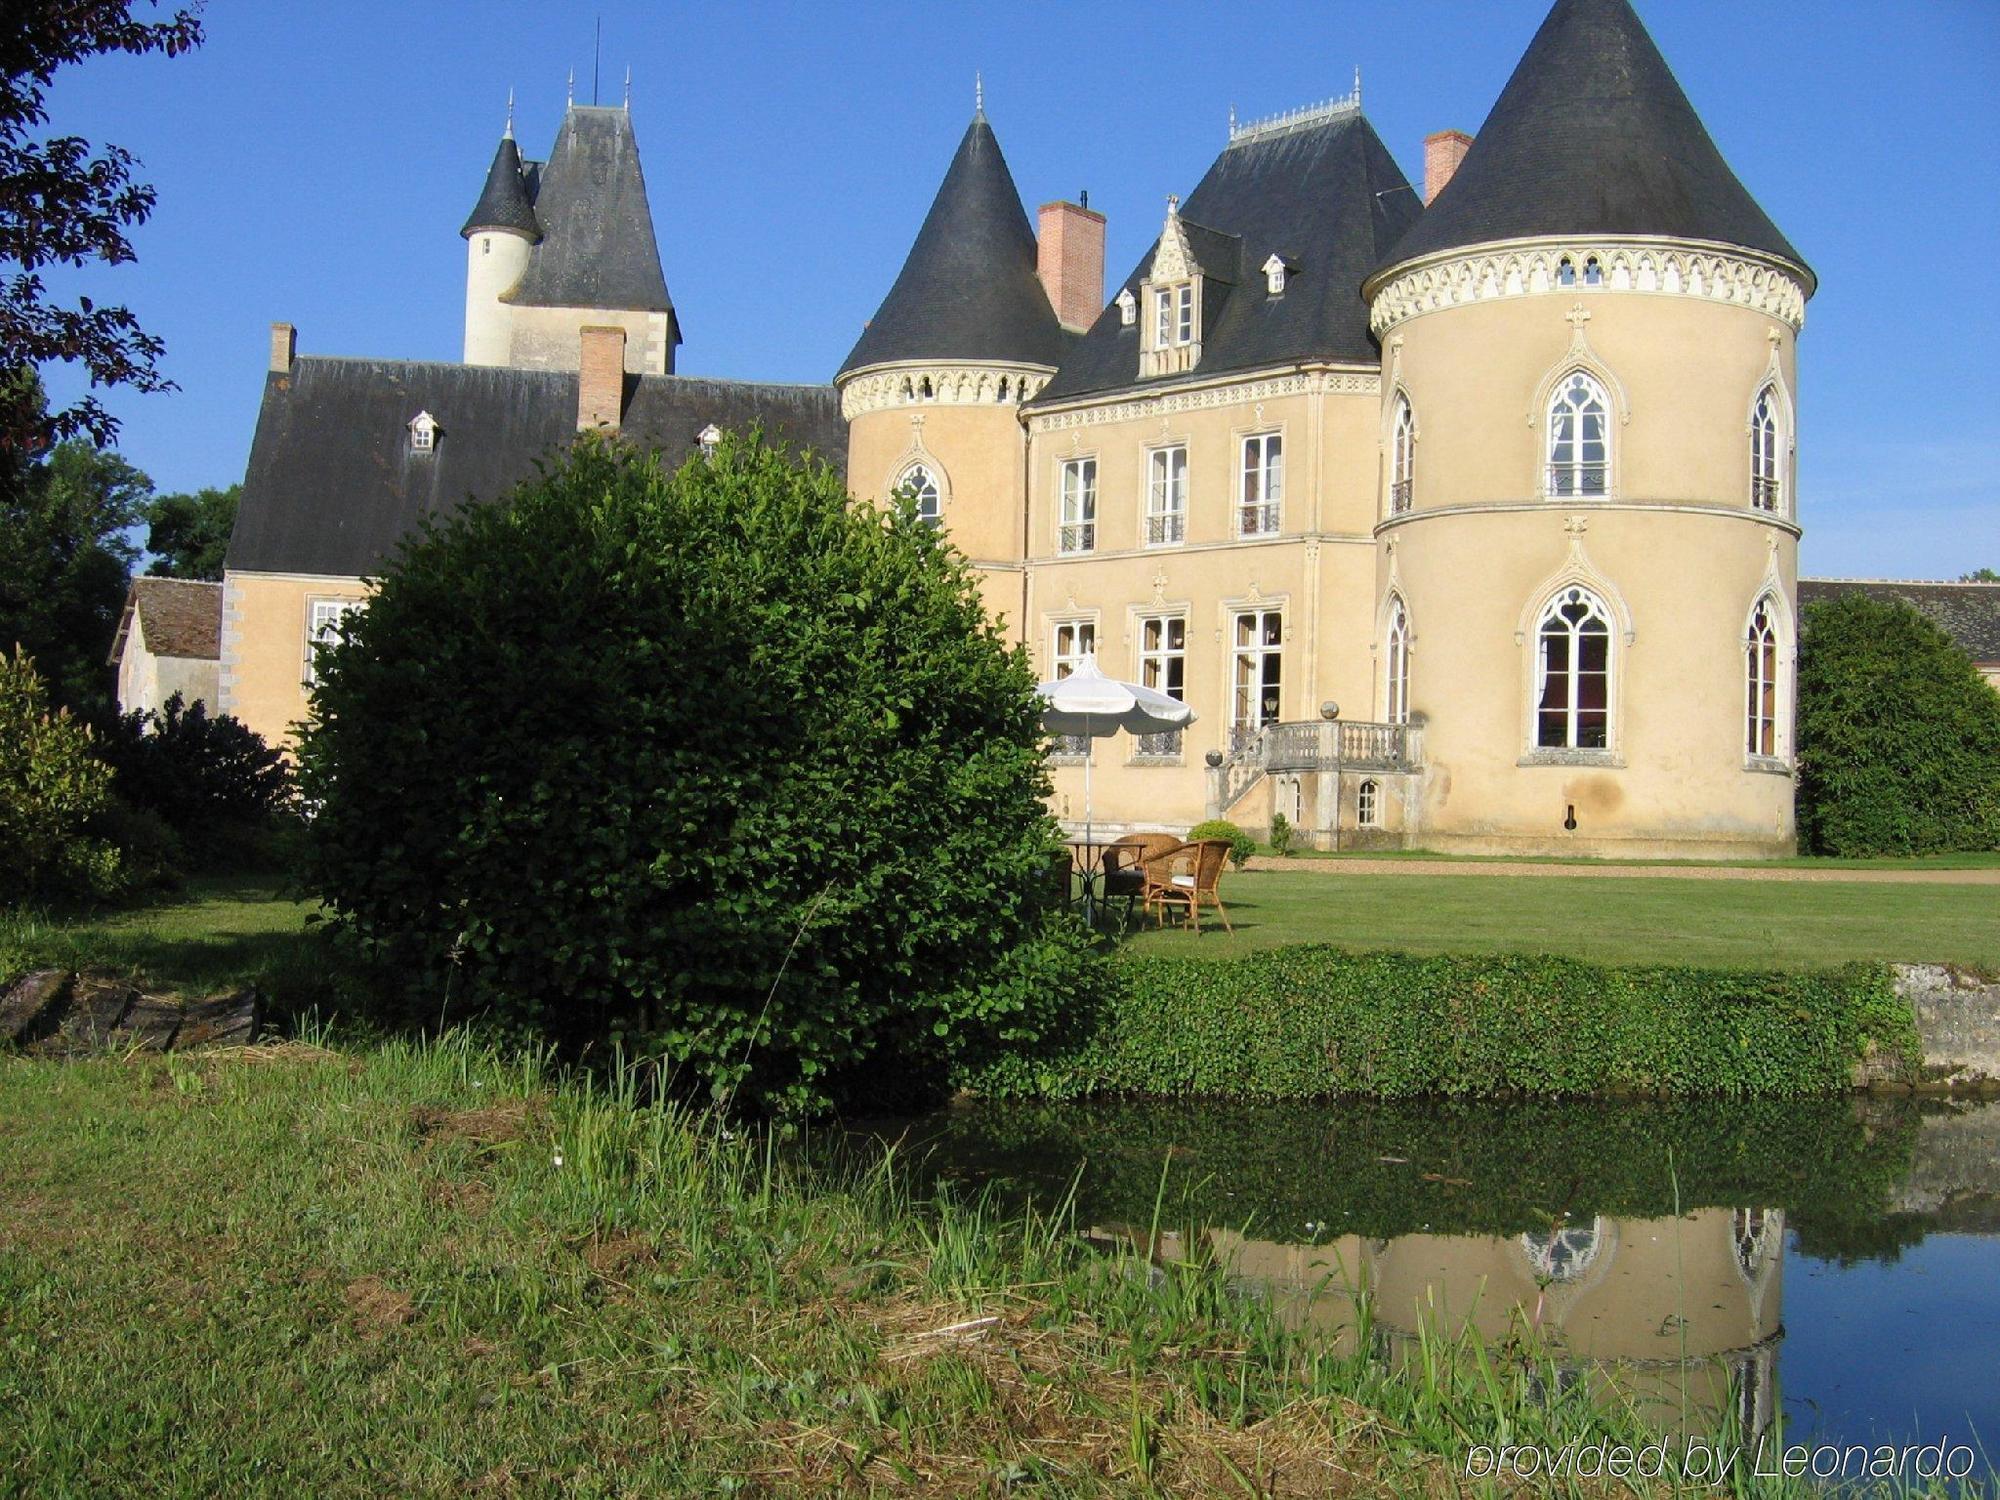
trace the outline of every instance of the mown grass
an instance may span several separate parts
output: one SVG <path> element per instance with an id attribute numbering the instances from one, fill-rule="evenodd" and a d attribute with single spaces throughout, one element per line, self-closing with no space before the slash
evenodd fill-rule
<path id="1" fill-rule="evenodd" d="M 1288 944 L 1331 943 L 1351 948 L 1416 953 L 1549 953 L 1614 964 L 1654 964 L 1794 970 L 1834 967 L 1852 961 L 1949 962 L 2000 973 L 2000 888 L 1984 885 L 1627 879 L 1583 875 L 1527 878 L 1361 874 L 1251 870 L 1225 873 L 1220 888 L 1235 934 L 1205 914 L 1199 936 L 1178 925 L 1160 931 L 1140 916 L 1126 939 L 1133 951 L 1157 955 L 1218 957 Z"/>
<path id="2" fill-rule="evenodd" d="M 345 1051 L 298 1044 L 189 1056 L 0 1061 L 0 1490 L 25 1495 L 579 1495 L 901 1493 L 1396 1495 L 1461 1493 L 1451 1457 L 1471 1442 L 1552 1442 L 1583 1431 L 1639 1433 L 1630 1411 L 1589 1408 L 1528 1359 L 1440 1342 L 1395 1371 L 1291 1333 L 1212 1262 L 1090 1249 L 1063 1208 L 1007 1216 L 978 1203 L 916 1199 L 893 1153 L 837 1169 L 776 1138 L 646 1098 L 644 1075 L 563 1080 L 455 1037 Z M 1133 1227 L 1131 1247 L 1160 1245 L 1157 1223 Z M 1738 1493 L 1786 1492 L 1746 1478 Z"/>
<path id="3" fill-rule="evenodd" d="M 1851 869 L 1880 872 L 1914 872 L 2000 869 L 2000 851 L 1968 851 L 1919 856 L 1798 856 L 1774 859 L 1641 859 L 1612 857 L 1461 854 L 1429 850 L 1377 849 L 1317 850 L 1295 846 L 1288 857 L 1319 861 L 1386 860 L 1439 863 L 1513 863 L 1551 865 L 1573 865 L 1583 868 L 1625 865 L 1679 868 L 1765 869 Z M 1275 858 L 1275 851 L 1267 844 L 1260 844 L 1257 853 Z"/>

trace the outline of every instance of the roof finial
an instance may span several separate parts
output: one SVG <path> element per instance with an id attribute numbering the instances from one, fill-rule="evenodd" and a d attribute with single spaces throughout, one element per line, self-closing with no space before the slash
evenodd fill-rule
<path id="1" fill-rule="evenodd" d="M 506 120 L 503 132 L 503 140 L 513 140 L 514 91 L 510 85 L 507 101 Z"/>
<path id="2" fill-rule="evenodd" d="M 1354 81 L 1353 98 L 1356 106 L 1360 107 L 1362 96 L 1362 90 L 1361 67 L 1357 64 L 1354 69 Z"/>
<path id="3" fill-rule="evenodd" d="M 566 87 L 566 107 L 574 107 L 574 70 L 572 66 L 568 72 Z"/>
<path id="4" fill-rule="evenodd" d="M 1179 198 L 1177 194 L 1169 194 L 1166 199 L 1168 216 L 1170 219 L 1177 216 L 1178 212 Z"/>
<path id="5" fill-rule="evenodd" d="M 983 90 L 983 74 L 976 69 L 975 76 L 975 119 L 984 119 Z"/>
<path id="6" fill-rule="evenodd" d="M 629 63 L 625 71 L 623 105 L 624 109 L 628 114 L 630 108 L 632 73 Z"/>

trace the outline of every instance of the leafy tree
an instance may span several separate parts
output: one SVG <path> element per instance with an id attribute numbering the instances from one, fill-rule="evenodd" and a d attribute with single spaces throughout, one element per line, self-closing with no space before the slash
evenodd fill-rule
<path id="1" fill-rule="evenodd" d="M 940 1079 L 956 1056 L 1037 1035 L 1078 1003 L 1087 969 L 1080 936 L 1051 920 L 1056 832 L 1048 815 L 1034 674 L 985 617 L 968 566 L 907 506 L 886 518 L 854 502 L 826 465 L 803 466 L 751 437 L 673 471 L 617 445 L 586 441 L 505 505 L 471 507 L 404 547 L 365 610 L 350 614 L 325 654 L 300 754 L 302 791 L 314 811 L 311 873 L 342 930 L 383 961 L 414 1019 L 482 1012 L 578 1045 L 616 1036 L 674 1061 L 677 1078 L 780 1107 L 879 1099 L 882 1077 Z"/>
<path id="2" fill-rule="evenodd" d="M 151 491 L 150 479 L 117 454 L 75 438 L 62 443 L 39 461 L 17 465 L 0 491 L 0 652 L 21 646 L 38 661 L 54 702 L 99 718 L 108 712 L 110 680 L 106 657 L 115 634 L 136 552 L 125 532 L 135 524 Z"/>
<path id="3" fill-rule="evenodd" d="M 1985 583 L 2000 583 L 2000 572 L 1990 567 L 1981 567 L 1961 575 L 1959 582 Z"/>
<path id="4" fill-rule="evenodd" d="M 153 556 L 146 571 L 154 576 L 219 581 L 241 494 L 240 483 L 221 489 L 210 487 L 198 491 L 155 496 L 143 509 L 149 531 L 145 550 Z"/>
<path id="5" fill-rule="evenodd" d="M 200 700 L 189 709 L 177 691 L 158 712 L 138 711 L 119 717 L 100 741 L 100 756 L 116 770 L 119 795 L 135 808 L 160 815 L 182 838 L 199 841 L 219 823 L 259 824 L 287 807 L 291 796 L 291 778 L 284 757 L 238 719 L 227 715 L 211 717 Z"/>
<path id="6" fill-rule="evenodd" d="M 47 264 L 117 264 L 135 259 L 126 231 L 145 222 L 155 205 L 155 190 L 132 179 L 135 157 L 113 144 L 96 149 L 78 136 L 31 137 L 49 122 L 44 96 L 59 68 L 101 54 L 182 54 L 202 41 L 202 28 L 192 9 L 180 9 L 162 21 L 133 20 L 131 0 L 10 0 L 0 25 L 0 370 L 31 369 L 49 360 L 82 364 L 93 386 L 130 385 L 145 392 L 173 389 L 156 369 L 163 347 L 124 306 L 101 306 L 85 295 L 66 305 L 50 300 L 39 272 Z M 53 441 L 86 434 L 98 447 L 110 444 L 118 424 L 92 394 L 51 415 L 16 384 L 0 390 L 0 445 L 27 452 Z"/>
<path id="7" fill-rule="evenodd" d="M 1804 613 L 1798 680 L 1798 822 L 1802 844 L 1814 852 L 1837 855 L 1905 855 L 2000 848 L 2000 699 L 1968 658 L 1939 627 L 1906 603 L 1878 601 L 1856 594 L 1811 604 Z"/>
<path id="8" fill-rule="evenodd" d="M 0 656 L 0 851 L 0 902 L 13 903 L 34 897 L 112 894 L 120 883 L 117 851 L 88 837 L 85 825 L 109 803 L 112 772 L 93 752 L 91 732 L 66 711 L 50 711 L 44 686 L 30 659 L 17 649 L 11 656 Z"/>

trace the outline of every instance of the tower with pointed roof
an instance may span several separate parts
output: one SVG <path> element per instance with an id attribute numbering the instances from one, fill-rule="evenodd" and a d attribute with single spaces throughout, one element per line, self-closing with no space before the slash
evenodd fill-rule
<path id="1" fill-rule="evenodd" d="M 580 330 L 591 325 L 623 328 L 628 374 L 672 374 L 682 333 L 663 273 L 629 108 L 575 105 L 570 103 L 547 162 L 524 160 L 513 138 L 512 111 L 478 199 L 462 230 L 468 254 L 464 359 L 469 364 L 572 370 L 577 368 Z"/>

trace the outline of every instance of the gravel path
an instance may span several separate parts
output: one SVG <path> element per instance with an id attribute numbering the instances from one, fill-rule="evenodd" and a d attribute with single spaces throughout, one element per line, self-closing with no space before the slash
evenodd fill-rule
<path id="1" fill-rule="evenodd" d="M 1253 856 L 1246 865 L 1249 870 L 1292 871 L 1326 875 L 1359 874 L 1403 876 L 1504 876 L 1534 878 L 1608 878 L 1963 885 L 2000 885 L 2000 868 L 1919 870 L 1846 867 L 1748 867 L 1622 863 L 1540 863 L 1499 859 L 1468 861 L 1460 860 L 1356 857 L 1324 859 Z"/>

